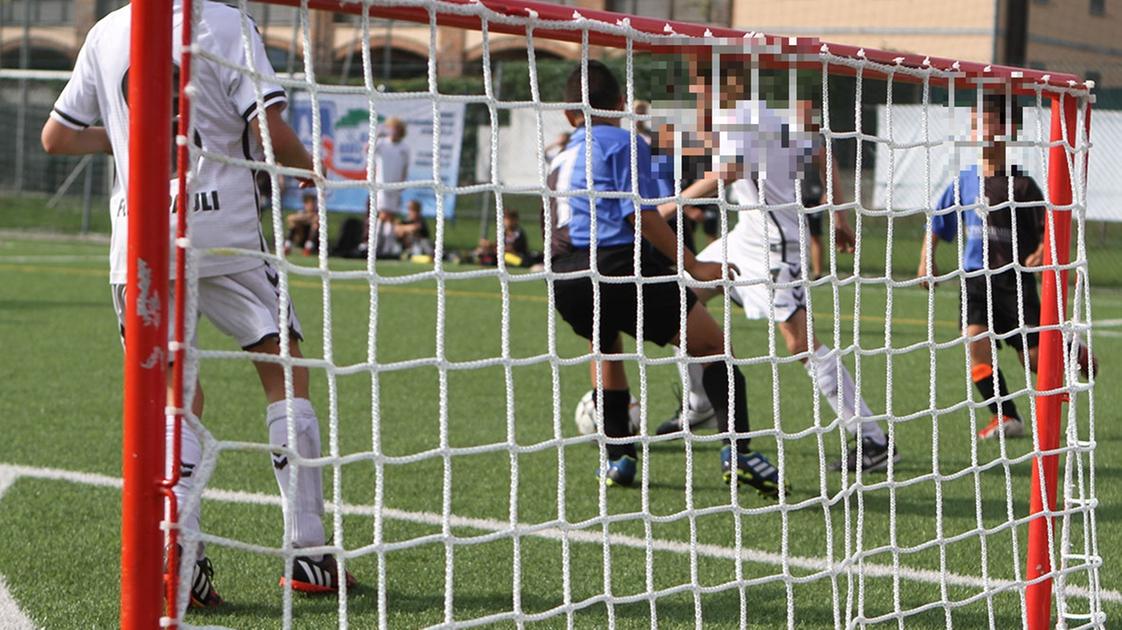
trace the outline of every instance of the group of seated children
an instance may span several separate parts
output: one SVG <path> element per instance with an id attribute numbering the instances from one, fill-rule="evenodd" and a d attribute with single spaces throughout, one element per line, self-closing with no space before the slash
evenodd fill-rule
<path id="1" fill-rule="evenodd" d="M 520 223 L 518 210 L 512 209 L 505 209 L 503 218 L 504 234 L 504 260 L 508 266 L 523 267 L 531 267 L 542 264 L 542 255 L 538 252 L 532 252 L 529 248 L 527 236 Z M 497 266 L 498 259 L 497 242 L 487 238 L 480 238 L 478 245 L 472 253 L 472 260 L 477 264 L 489 266 Z"/>

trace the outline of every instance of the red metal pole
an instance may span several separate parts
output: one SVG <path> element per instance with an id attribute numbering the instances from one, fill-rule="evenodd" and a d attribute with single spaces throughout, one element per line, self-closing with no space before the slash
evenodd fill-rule
<path id="1" fill-rule="evenodd" d="M 1075 144 L 1077 100 L 1070 95 L 1052 97 L 1051 142 L 1063 141 L 1066 126 L 1066 143 L 1050 147 L 1048 169 L 1049 197 L 1053 205 L 1068 205 L 1072 203 L 1071 173 L 1068 166 L 1067 148 Z M 1040 332 L 1038 362 L 1037 389 L 1041 391 L 1055 390 L 1064 386 L 1062 334 L 1057 329 Z M 1055 454 L 1033 458 L 1030 514 L 1037 515 L 1055 509 L 1058 466 L 1058 458 Z M 1049 207 L 1044 236 L 1044 265 L 1069 263 L 1071 214 L 1068 210 L 1056 211 Z M 1048 530 L 1052 525 L 1051 516 L 1041 516 L 1029 522 L 1026 578 L 1031 580 L 1052 571 Z M 1036 431 L 1039 447 L 1043 451 L 1055 450 L 1059 445 L 1063 393 L 1036 397 Z M 1042 281 L 1040 326 L 1057 325 L 1067 313 L 1067 271 L 1060 271 L 1058 285 L 1055 271 L 1044 271 Z M 1052 579 L 1048 578 L 1026 588 L 1026 605 L 1029 630 L 1043 630 L 1050 627 Z M 1057 308 L 1057 290 L 1062 300 L 1062 313 Z M 1051 256 L 1053 240 L 1055 244 L 1056 257 Z"/>
<path id="2" fill-rule="evenodd" d="M 134 0 L 131 5 L 131 53 L 129 96 L 129 158 L 127 204 L 129 217 L 125 339 L 121 577 L 120 626 L 126 630 L 158 628 L 163 608 L 162 576 L 163 536 L 159 526 L 164 512 L 160 485 L 165 473 L 165 413 L 166 391 L 169 222 L 169 189 L 171 102 L 171 25 L 172 3 L 165 0 Z"/>

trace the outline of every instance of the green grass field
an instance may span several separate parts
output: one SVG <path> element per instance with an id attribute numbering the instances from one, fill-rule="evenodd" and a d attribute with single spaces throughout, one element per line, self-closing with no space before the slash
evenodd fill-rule
<path id="1" fill-rule="evenodd" d="M 1030 441 L 971 444 L 976 421 L 965 411 L 918 415 L 892 428 L 905 459 L 896 466 L 892 483 L 864 489 L 819 469 L 820 448 L 829 459 L 841 454 L 839 433 L 783 440 L 781 461 L 794 489 L 782 509 L 743 489 L 735 502 L 720 478 L 716 444 L 701 437 L 687 451 L 681 442 L 650 441 L 646 447 L 647 489 L 609 489 L 604 495 L 613 543 L 602 542 L 600 492 L 593 476 L 599 453 L 589 440 L 551 444 L 556 432 L 573 439 L 572 407 L 589 385 L 585 365 L 559 366 L 559 409 L 554 409 L 550 362 L 528 361 L 509 369 L 470 363 L 503 356 L 501 284 L 491 278 L 447 281 L 443 354 L 457 368 L 446 372 L 447 445 L 458 450 L 447 465 L 454 545 L 440 539 L 447 463 L 440 456 L 440 372 L 431 365 L 403 368 L 405 362 L 436 356 L 437 284 L 429 280 L 380 287 L 377 317 L 378 432 L 385 457 L 383 546 L 347 563 L 362 585 L 349 594 L 347 614 L 350 626 L 407 628 L 443 623 L 448 592 L 457 622 L 520 610 L 544 616 L 572 601 L 571 620 L 576 627 L 650 627 L 653 614 L 660 626 L 735 627 L 743 618 L 751 627 L 830 627 L 941 601 L 939 573 L 950 574 L 945 594 L 952 607 L 934 606 L 906 617 L 906 627 L 983 627 L 1018 627 L 1022 618 L 1016 590 L 978 598 L 984 574 L 993 587 L 1023 571 L 1027 527 L 1002 525 L 1028 512 Z M 108 478 L 120 475 L 121 351 L 107 285 L 106 247 L 99 243 L 0 237 L 0 418 L 0 482 L 13 481 L 0 503 L 0 570 L 14 599 L 35 623 L 46 628 L 108 628 L 116 626 L 119 493 Z M 862 287 L 856 323 L 852 286 L 840 291 L 841 344 L 859 343 L 861 388 L 874 412 L 902 417 L 962 401 L 967 389 L 963 348 L 956 343 L 933 352 L 917 344 L 927 339 L 927 292 L 913 289 L 870 284 Z M 312 376 L 326 449 L 334 416 L 340 456 L 371 452 L 373 372 L 351 368 L 367 361 L 370 295 L 366 280 L 335 280 L 330 287 L 331 327 L 324 331 L 324 292 L 317 278 L 293 276 L 292 290 L 307 336 L 306 355 L 323 358 L 329 332 L 337 403 L 333 414 L 325 369 Z M 1106 288 L 1093 294 L 1094 319 L 1107 322 L 1093 340 L 1105 380 L 1095 389 L 1097 527 L 1105 610 L 1113 621 L 1122 613 L 1122 503 L 1120 446 L 1122 391 L 1109 380 L 1122 369 L 1122 336 L 1107 321 L 1122 318 L 1122 292 Z M 204 502 L 204 528 L 213 535 L 276 548 L 281 538 L 281 510 L 267 499 L 278 492 L 266 454 L 231 447 L 221 451 L 209 488 L 231 491 Z M 242 628 L 281 626 L 280 559 L 214 544 L 209 547 L 225 607 L 187 617 L 191 623 Z M 266 442 L 263 399 L 248 361 L 216 358 L 202 361 L 207 427 L 222 441 Z M 753 427 L 801 431 L 815 425 L 810 382 L 799 364 L 746 366 Z M 336 542 L 351 551 L 375 544 L 375 463 L 369 458 L 335 468 L 344 508 Z M 544 282 L 510 283 L 510 357 L 541 357 L 548 353 L 548 310 Z M 646 368 L 650 432 L 675 406 L 676 367 L 661 365 Z M 296 597 L 293 606 L 295 628 L 325 628 L 339 624 L 337 599 Z M 732 311 L 732 337 L 741 358 L 768 355 L 768 330 Z M 935 292 L 934 333 L 940 343 L 957 338 L 958 288 L 944 287 Z M 832 338 L 833 298 L 827 288 L 813 291 L 813 309 L 821 337 Z M 560 519 L 574 525 L 567 546 L 553 530 L 498 535 L 515 519 L 524 526 Z M 864 549 L 865 574 L 825 571 L 825 563 L 854 553 Z M 579 357 L 587 348 L 561 322 L 556 337 L 560 357 Z M 204 323 L 199 347 L 234 351 L 234 345 Z M 1011 350 L 1000 353 L 1014 389 L 1025 383 Z M 381 269 L 394 276 L 425 271 L 425 267 L 392 262 Z M 385 610 L 378 611 L 379 560 L 385 564 Z M 776 460 L 777 440 L 762 436 L 753 443 Z M 563 628 L 568 618 L 562 611 L 538 625 Z M 1078 399 L 1081 435 L 1086 438 L 1086 396 Z M 609 606 L 598 598 L 607 589 L 625 601 Z M 904 574 L 897 582 L 881 569 L 898 563 Z M 640 370 L 632 363 L 628 370 L 637 396 Z M 883 243 L 869 238 L 867 252 L 883 252 Z M 332 269 L 358 269 L 354 263 L 332 261 Z M 892 346 L 890 387 L 884 344 Z M 667 351 L 649 345 L 648 355 L 665 358 Z M 916 251 L 897 243 L 901 261 Z M 884 474 L 865 477 L 865 485 L 886 481 Z M 941 526 L 945 546 L 931 545 Z M 514 589 L 516 551 L 521 589 Z M 506 379 L 514 384 L 507 409 Z M 972 463 L 995 465 L 971 473 Z M 738 571 L 748 586 L 736 588 Z M 936 466 L 942 482 L 929 479 Z"/>

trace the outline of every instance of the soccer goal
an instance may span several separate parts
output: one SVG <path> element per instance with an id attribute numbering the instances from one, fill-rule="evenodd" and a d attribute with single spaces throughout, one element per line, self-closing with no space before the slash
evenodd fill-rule
<path id="1" fill-rule="evenodd" d="M 1105 627 L 1096 528 L 1094 375 L 1084 219 L 1092 86 L 1076 76 L 859 48 L 820 41 L 514 0 L 285 0 L 228 2 L 243 45 L 231 58 L 207 48 L 206 0 L 132 2 L 130 113 L 128 274 L 121 594 L 121 626 L 471 627 L 480 625 L 826 627 Z M 706 306 L 723 332 L 723 351 L 707 359 L 728 366 L 727 419 L 736 405 L 732 365 L 744 374 L 750 430 L 657 429 L 672 412 L 689 415 L 691 356 L 653 343 L 641 299 L 622 352 L 592 349 L 557 314 L 559 282 L 591 277 L 593 320 L 628 320 L 601 296 L 619 284 L 675 286 L 680 302 L 666 317 L 684 327 L 691 292 L 716 294 Z M 200 320 L 198 261 L 205 254 L 262 260 L 276 271 L 280 355 L 245 353 Z M 278 101 L 271 84 L 287 91 L 289 120 L 313 156 L 312 172 L 280 164 L 267 125 L 261 125 L 261 161 L 215 151 L 197 125 L 199 84 L 219 74 L 239 77 L 256 88 L 248 121 Z M 207 162 L 239 165 L 266 182 L 261 249 L 210 251 L 192 231 L 192 219 L 220 204 L 192 184 Z M 673 206 L 665 217 L 678 227 L 670 276 L 610 275 L 603 267 L 596 206 Z M 626 189 L 560 189 L 552 183 L 557 152 L 579 147 L 590 181 L 599 145 L 573 143 L 597 124 L 619 126 L 627 139 Z M 296 547 L 284 522 L 297 506 L 268 479 L 272 465 L 323 471 L 327 542 L 311 550 Z M 384 259 L 379 246 L 386 192 L 415 201 L 431 225 L 431 249 L 404 261 Z M 253 10 L 260 5 L 288 6 L 302 60 L 292 73 L 262 76 Z M 282 366 L 289 441 L 271 445 L 258 415 L 241 419 L 238 400 L 261 397 L 249 361 Z M 756 496 L 743 480 L 722 481 L 722 442 L 731 438 L 766 454 L 778 474 L 774 497 Z M 295 558 L 319 553 L 358 579 L 325 601 L 292 591 Z M 408 177 L 394 182 L 375 170 L 375 144 L 391 118 L 403 119 L 416 143 Z M 636 436 L 604 437 L 606 358 L 625 364 Z M 558 230 L 569 232 L 570 200 L 590 205 L 590 270 L 556 269 Z M 321 454 L 296 450 L 295 369 L 308 368 L 324 437 Z M 285 255 L 286 215 L 308 192 L 319 209 L 316 258 Z M 388 81 L 389 58 L 375 58 L 392 29 L 410 29 L 428 58 L 414 76 Z M 227 606 L 202 614 L 189 609 L 197 542 L 205 544 Z M 697 280 L 685 271 L 691 223 L 699 252 L 711 238 L 722 270 L 719 280 Z M 622 88 L 620 109 L 594 107 L 589 61 L 603 60 Z M 630 488 L 609 487 L 600 477 L 620 444 L 634 444 L 637 466 Z M 368 225 L 357 262 L 327 255 L 348 217 Z M 180 435 L 189 431 L 202 444 L 189 495 L 178 499 Z M 533 267 L 505 236 L 519 215 L 542 264 Z M 660 194 L 644 191 L 651 150 L 668 165 Z M 736 259 L 739 235 L 758 223 L 763 245 Z M 493 265 L 462 265 L 479 231 Z M 291 354 L 293 303 L 303 319 L 304 357 Z M 204 383 L 214 412 L 191 413 L 196 382 Z M 782 328 L 789 298 L 806 317 L 801 329 Z M 709 177 L 716 190 L 687 199 L 687 185 Z M 201 526 L 183 526 L 178 515 L 202 507 Z M 639 267 L 645 245 L 634 238 L 626 259 Z M 580 77 L 580 100 L 564 98 L 569 76 Z M 1024 436 L 1002 426 L 1015 405 Z M 319 42 L 326 23 L 337 24 L 335 43 Z M 820 277 L 813 274 L 815 238 L 823 253 Z M 472 55 L 445 67 L 454 46 Z M 886 450 L 885 460 L 869 460 L 870 444 Z M 776 173 L 775 155 L 798 157 Z M 804 184 L 817 163 L 817 192 Z M 637 211 L 634 232 L 654 215 Z M 482 229 L 465 217 L 481 207 Z M 168 172 L 178 171 L 169 205 Z M 807 223 L 820 215 L 820 237 Z"/>

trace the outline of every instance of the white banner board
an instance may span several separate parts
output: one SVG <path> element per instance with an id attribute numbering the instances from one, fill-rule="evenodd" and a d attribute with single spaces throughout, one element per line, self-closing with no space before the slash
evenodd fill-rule
<path id="1" fill-rule="evenodd" d="M 919 147 L 893 150 L 883 142 L 876 145 L 874 207 L 882 210 L 890 205 L 896 210 L 903 211 L 928 208 L 952 181 L 957 171 L 978 163 L 981 150 L 964 144 L 971 142 L 971 110 L 966 107 L 952 109 L 945 106 L 931 105 L 927 115 L 927 139 L 940 143 L 929 150 Z M 1122 222 L 1122 179 L 1116 175 L 1118 151 L 1122 149 L 1122 111 L 1095 111 L 1092 115 L 1091 148 L 1087 186 L 1087 219 Z M 898 145 L 923 141 L 923 107 L 919 105 L 893 105 L 890 130 L 887 107 L 877 107 L 877 135 Z M 1044 190 L 1047 185 L 1046 171 L 1040 147 L 1014 147 L 1010 152 L 1011 160 L 1030 174 Z M 1036 141 L 1038 137 L 1037 109 L 1026 107 L 1018 140 Z M 1046 137 L 1050 132 L 1050 110 L 1044 107 L 1040 123 Z M 930 172 L 930 184 L 925 181 L 925 172 Z"/>
<path id="2" fill-rule="evenodd" d="M 317 96 L 321 129 L 321 149 L 328 178 L 332 180 L 366 181 L 367 177 L 367 161 L 369 137 L 369 102 L 366 95 L 321 94 Z M 406 180 L 431 181 L 433 176 L 433 107 L 431 101 L 425 99 L 380 101 L 376 104 L 377 124 L 381 124 L 389 117 L 401 118 L 408 128 L 404 142 L 409 146 L 411 160 Z M 465 103 L 441 103 L 439 107 L 440 117 L 439 169 L 442 182 L 447 186 L 457 186 L 463 137 Z M 311 99 L 307 92 L 299 92 L 290 98 L 290 123 L 309 150 L 313 147 L 313 120 Z M 327 210 L 365 214 L 368 210 L 368 187 L 332 188 L 327 197 Z M 432 217 L 436 212 L 436 197 L 432 187 L 422 186 L 404 190 L 402 197 L 404 202 L 420 200 L 425 216 Z M 302 192 L 290 184 L 285 187 L 284 205 L 287 209 L 300 207 Z M 446 217 L 453 217 L 455 213 L 456 195 L 449 193 L 444 196 L 443 209 Z"/>

